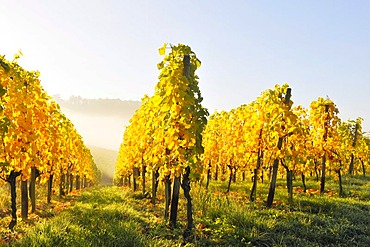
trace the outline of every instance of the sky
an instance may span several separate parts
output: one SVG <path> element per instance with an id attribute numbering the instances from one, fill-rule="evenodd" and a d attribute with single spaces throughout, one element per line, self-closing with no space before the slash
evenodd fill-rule
<path id="1" fill-rule="evenodd" d="M 152 95 L 159 73 L 156 65 L 162 60 L 157 50 L 166 42 L 173 44 L 183 43 L 190 46 L 202 63 L 197 73 L 199 77 L 199 86 L 204 99 L 203 104 L 211 113 L 215 110 L 229 110 L 257 99 L 261 92 L 278 84 L 289 83 L 292 89 L 292 101 L 307 108 L 310 102 L 320 97 L 328 97 L 336 103 L 343 120 L 354 119 L 360 116 L 364 119 L 364 131 L 370 131 L 370 1 L 327 0 L 319 1 L 265 1 L 207 0 L 167 1 L 137 0 L 133 1 L 61 0 L 45 1 L 27 0 L 0 0 L 0 54 L 11 60 L 17 51 L 21 50 L 24 55 L 18 62 L 27 69 L 40 71 L 42 84 L 49 95 L 60 94 L 64 99 L 74 94 L 87 98 L 119 98 L 123 100 L 140 100 L 145 94 Z"/>

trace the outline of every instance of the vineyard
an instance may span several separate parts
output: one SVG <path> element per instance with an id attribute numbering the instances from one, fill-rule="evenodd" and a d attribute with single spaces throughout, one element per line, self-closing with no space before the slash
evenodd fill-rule
<path id="1" fill-rule="evenodd" d="M 12 242 L 24 246 L 169 246 L 177 245 L 202 246 L 216 245 L 229 246 L 360 246 L 370 242 L 370 182 L 368 176 L 370 139 L 362 129 L 362 117 L 344 122 L 338 117 L 339 109 L 330 98 L 316 98 L 307 109 L 294 103 L 294 89 L 287 84 L 278 85 L 261 93 L 254 101 L 231 110 L 211 113 L 203 106 L 196 71 L 202 64 L 189 46 L 164 44 L 158 51 L 165 58 L 157 65 L 160 72 L 153 96 L 146 95 L 125 129 L 116 164 L 114 180 L 116 186 L 98 187 L 101 175 L 89 150 L 69 119 L 63 114 L 58 106 L 41 86 L 38 72 L 24 70 L 17 62 L 19 55 L 11 62 L 2 57 L 0 61 L 1 131 L 1 155 L 0 172 L 3 194 L 9 195 L 9 203 L 2 203 L 1 217 L 12 216 L 9 223 L 0 233 L 4 243 Z M 16 225 L 19 213 L 22 219 L 21 227 Z M 17 213 L 17 203 L 22 207 Z M 33 218 L 28 220 L 30 211 Z"/>
<path id="2" fill-rule="evenodd" d="M 11 231 L 17 225 L 17 186 L 20 182 L 21 204 L 21 216 L 23 220 L 27 220 L 29 211 L 28 207 L 30 198 L 32 214 L 36 211 L 36 185 L 47 185 L 47 202 L 50 203 L 53 190 L 58 186 L 60 197 L 64 196 L 74 188 L 79 189 L 98 182 L 99 174 L 89 149 L 84 144 L 81 137 L 77 132 L 70 120 L 61 112 L 59 105 L 55 103 L 42 87 L 38 78 L 40 73 L 36 71 L 27 71 L 17 64 L 17 59 L 23 54 L 17 54 L 12 62 L 7 61 L 4 57 L 0 57 L 0 95 L 1 99 L 0 116 L 1 150 L 0 165 L 0 173 L 1 183 L 8 183 L 10 187 L 11 211 L 12 218 L 8 226 Z"/>

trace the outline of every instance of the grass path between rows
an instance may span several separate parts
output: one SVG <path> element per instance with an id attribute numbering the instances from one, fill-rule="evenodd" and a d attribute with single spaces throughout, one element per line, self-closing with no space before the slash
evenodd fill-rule
<path id="1" fill-rule="evenodd" d="M 70 200 L 78 200 L 70 207 L 53 217 L 41 220 L 26 232 L 24 237 L 17 241 L 9 244 L 13 246 L 107 246 L 172 246 L 174 242 L 168 243 L 164 243 L 167 241 L 157 240 L 148 231 L 149 227 L 153 231 L 152 226 L 157 225 L 162 223 L 162 219 L 156 217 L 154 212 L 150 210 L 150 203 L 146 208 L 136 200 L 128 195 L 130 191 L 111 186 L 89 188 L 79 196 L 72 196 Z"/>
<path id="2" fill-rule="evenodd" d="M 304 193 L 297 192 L 294 201 L 294 208 L 289 208 L 285 202 L 285 189 L 277 194 L 277 202 L 273 208 L 266 208 L 261 200 L 255 203 L 248 202 L 246 192 L 242 190 L 250 184 L 234 185 L 234 191 L 228 194 L 221 192 L 224 188 L 216 182 L 212 184 L 211 189 L 207 191 L 200 187 L 194 187 L 192 191 L 193 195 L 196 236 L 195 241 L 187 246 L 369 246 L 370 240 L 370 184 L 368 179 L 361 179 L 358 187 L 353 187 L 352 195 L 356 190 L 359 195 L 343 198 L 335 196 Z M 101 186 L 87 189 L 80 194 L 71 195 L 64 199 L 64 205 L 69 205 L 55 213 L 47 214 L 47 210 L 39 210 L 38 215 L 39 219 L 23 232 L 22 236 L 7 243 L 3 246 L 138 246 L 183 246 L 182 233 L 186 223 L 185 217 L 184 201 L 180 200 L 179 215 L 179 228 L 174 230 L 169 229 L 163 218 L 163 196 L 159 194 L 159 203 L 155 206 L 151 205 L 149 198 L 143 198 L 140 192 L 133 192 L 131 189 L 113 186 Z M 261 185 L 261 197 L 265 192 L 268 186 Z M 19 227 L 26 223 L 20 222 Z"/>

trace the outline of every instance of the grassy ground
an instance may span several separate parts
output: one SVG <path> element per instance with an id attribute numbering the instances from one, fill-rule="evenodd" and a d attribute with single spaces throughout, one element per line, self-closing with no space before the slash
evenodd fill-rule
<path id="1" fill-rule="evenodd" d="M 232 185 L 230 193 L 226 194 L 226 182 L 212 182 L 208 191 L 198 185 L 194 184 L 192 189 L 196 238 L 189 246 L 369 246 L 370 240 L 370 178 L 355 177 L 344 181 L 346 195 L 340 198 L 336 192 L 336 181 L 329 181 L 327 185 L 328 191 L 323 195 L 317 193 L 318 184 L 314 181 L 308 181 L 308 193 L 303 193 L 299 187 L 300 183 L 296 180 L 293 207 L 288 207 L 284 180 L 279 180 L 274 206 L 269 208 L 264 207 L 268 186 L 267 184 L 258 184 L 257 202 L 251 204 L 247 198 L 251 184 L 240 182 Z M 69 196 L 62 202 L 53 201 L 53 206 L 44 205 L 37 214 L 31 215 L 28 223 L 20 221 L 14 232 L 7 235 L 12 234 L 7 244 L 14 246 L 183 246 L 182 233 L 186 223 L 185 200 L 180 200 L 178 229 L 170 230 L 163 218 L 163 195 L 159 194 L 159 202 L 156 206 L 150 205 L 150 198 L 143 198 L 140 192 L 133 192 L 129 189 L 110 186 L 90 188 L 82 193 Z"/>

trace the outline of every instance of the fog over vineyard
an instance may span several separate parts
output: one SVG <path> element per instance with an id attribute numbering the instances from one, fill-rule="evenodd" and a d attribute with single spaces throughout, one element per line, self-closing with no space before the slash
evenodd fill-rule
<path id="1" fill-rule="evenodd" d="M 128 124 L 129 120 L 141 103 L 137 101 L 123 101 L 119 99 L 87 99 L 76 96 L 71 96 L 68 100 L 64 100 L 57 95 L 53 97 L 61 107 L 63 112 L 74 124 L 76 128 L 82 136 L 87 145 L 105 148 L 117 151 L 122 141 L 124 127 Z"/>
<path id="2" fill-rule="evenodd" d="M 135 110 L 139 107 L 140 103 L 139 101 L 123 101 L 119 99 L 86 99 L 79 96 L 72 96 L 66 100 L 55 94 L 53 97 L 61 107 L 62 112 L 72 121 L 78 131 L 82 136 L 85 143 L 90 148 L 95 161 L 97 165 L 102 172 L 102 184 L 111 184 L 113 180 L 115 165 L 119 147 L 122 141 L 124 128 L 128 125 L 129 121 Z"/>

